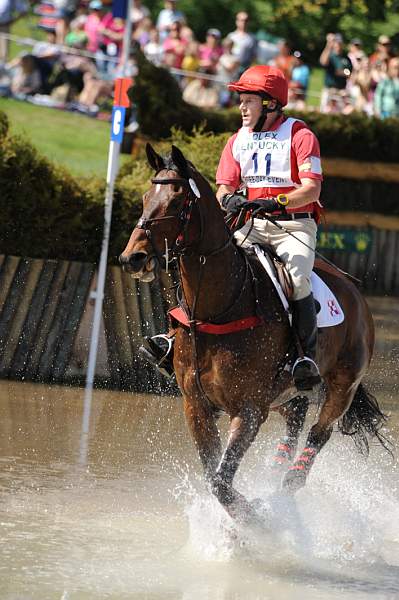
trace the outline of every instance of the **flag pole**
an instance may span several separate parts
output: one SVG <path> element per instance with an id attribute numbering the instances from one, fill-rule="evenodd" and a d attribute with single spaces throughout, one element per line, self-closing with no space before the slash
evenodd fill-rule
<path id="1" fill-rule="evenodd" d="M 115 94 L 114 106 L 112 114 L 111 137 L 109 146 L 104 209 L 104 223 L 102 244 L 97 279 L 96 290 L 91 293 L 91 298 L 95 298 L 95 303 L 90 343 L 84 399 L 79 456 L 79 463 L 83 468 L 87 466 L 90 425 L 94 379 L 97 360 L 99 338 L 101 325 L 104 294 L 108 257 L 109 242 L 112 218 L 112 211 L 115 179 L 118 173 L 120 149 L 123 136 L 124 121 L 126 106 L 119 106 L 121 94 Z M 132 0 L 127 0 L 125 26 L 121 59 L 121 66 L 122 78 L 126 76 L 130 51 L 130 45 L 132 28 L 131 17 Z M 120 78 L 117 82 L 121 82 Z"/>

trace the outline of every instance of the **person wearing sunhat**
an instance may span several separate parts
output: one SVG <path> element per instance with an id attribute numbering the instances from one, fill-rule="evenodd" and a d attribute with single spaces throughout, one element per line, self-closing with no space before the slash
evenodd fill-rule
<path id="1" fill-rule="evenodd" d="M 95 54 L 98 51 L 101 39 L 101 36 L 99 32 L 102 17 L 104 16 L 106 9 L 101 1 L 102 0 L 91 0 L 88 5 L 89 13 L 85 21 L 84 30 L 88 39 L 87 50 Z"/>
<path id="2" fill-rule="evenodd" d="M 282 111 L 288 100 L 288 82 L 282 71 L 272 66 L 257 65 L 246 70 L 238 80 L 229 84 L 228 89 L 239 94 L 242 127 L 228 140 L 222 153 L 216 175 L 217 197 L 227 213 L 238 214 L 243 207 L 259 206 L 258 217 L 246 222 L 234 235 L 239 245 L 269 244 L 284 262 L 290 274 L 294 288 L 292 305 L 293 326 L 302 347 L 303 355 L 299 355 L 292 368 L 294 382 L 299 390 L 311 389 L 321 381 L 316 359 L 317 331 L 316 310 L 311 288 L 310 277 L 313 268 L 319 210 L 319 199 L 322 177 L 319 142 L 316 137 L 303 121 L 285 117 Z M 247 195 L 236 193 L 244 187 Z M 278 225 L 269 220 L 271 215 Z"/>
<path id="3" fill-rule="evenodd" d="M 214 73 L 216 70 L 216 66 L 220 58 L 223 53 L 223 49 L 221 45 L 221 32 L 215 28 L 211 28 L 207 30 L 205 43 L 200 44 L 198 52 L 199 55 L 200 67 L 209 71 L 209 73 Z"/>

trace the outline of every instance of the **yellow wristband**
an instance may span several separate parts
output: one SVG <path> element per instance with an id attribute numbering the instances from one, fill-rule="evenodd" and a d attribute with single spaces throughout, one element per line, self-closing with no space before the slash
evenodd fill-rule
<path id="1" fill-rule="evenodd" d="M 276 197 L 276 202 L 282 206 L 287 206 L 289 202 L 289 199 L 286 194 L 278 194 Z"/>

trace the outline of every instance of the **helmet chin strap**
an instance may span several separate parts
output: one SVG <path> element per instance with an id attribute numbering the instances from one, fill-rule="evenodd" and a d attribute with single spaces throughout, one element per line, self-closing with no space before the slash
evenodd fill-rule
<path id="1" fill-rule="evenodd" d="M 268 108 L 270 101 L 269 99 L 262 99 L 262 111 L 260 116 L 253 129 L 254 132 L 258 132 L 262 131 L 262 129 L 267 118 L 268 114 L 272 113 L 276 111 L 280 108 L 278 103 L 276 103 L 276 106 L 272 109 Z"/>

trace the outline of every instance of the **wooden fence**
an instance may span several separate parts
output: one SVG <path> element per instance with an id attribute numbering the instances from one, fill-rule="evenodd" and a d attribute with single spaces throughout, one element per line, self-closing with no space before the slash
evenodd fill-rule
<path id="1" fill-rule="evenodd" d="M 84 384 L 94 303 L 89 294 L 96 286 L 96 273 L 93 265 L 67 261 L 31 259 L 0 255 L 0 377 L 33 381 Z M 167 330 L 166 310 L 176 302 L 170 278 L 164 274 L 161 281 L 148 284 L 139 282 L 116 266 L 110 266 L 107 273 L 102 326 L 96 376 L 97 383 L 119 389 L 141 391 L 170 392 L 177 389 L 139 358 L 138 349 L 143 337 Z M 353 226 L 336 226 L 326 230 L 331 236 L 325 236 L 322 252 L 339 266 L 364 281 L 364 290 L 369 294 L 399 295 L 399 231 L 391 231 L 368 227 L 355 231 L 355 248 L 350 252 L 341 239 L 351 239 L 348 233 L 353 232 Z M 335 237 L 337 231 L 342 238 Z"/>

